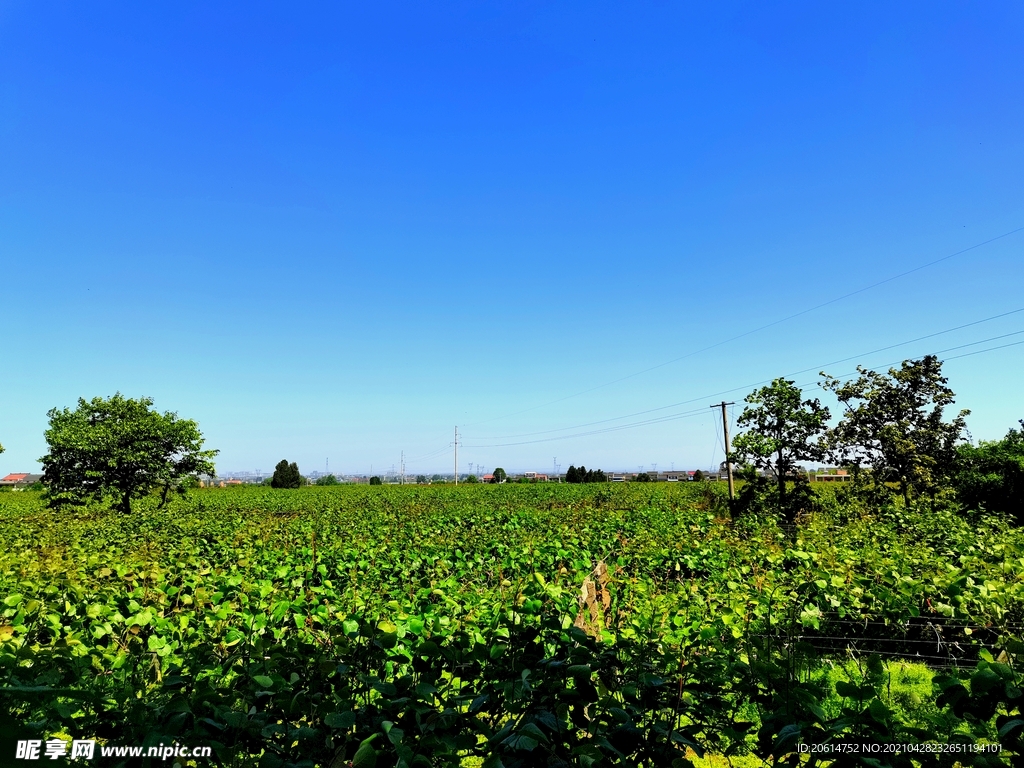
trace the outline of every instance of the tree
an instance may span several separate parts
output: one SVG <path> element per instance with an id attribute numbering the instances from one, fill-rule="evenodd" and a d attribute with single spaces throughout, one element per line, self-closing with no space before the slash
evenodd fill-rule
<path id="1" fill-rule="evenodd" d="M 571 464 L 565 476 L 566 483 L 583 483 L 606 482 L 607 477 L 603 470 L 588 470 L 582 465 L 578 468 Z"/>
<path id="2" fill-rule="evenodd" d="M 704 473 L 699 469 L 694 472 L 692 479 L 694 481 L 704 481 L 705 477 Z"/>
<path id="3" fill-rule="evenodd" d="M 865 464 L 871 467 L 874 481 L 880 489 L 889 481 L 898 484 L 905 503 L 909 504 L 914 494 L 929 493 L 934 500 L 936 491 L 955 471 L 957 448 L 965 431 L 965 417 L 971 412 L 963 410 L 949 422 L 943 420 L 944 408 L 956 400 L 941 371 L 942 362 L 931 354 L 919 360 L 909 360 L 883 374 L 858 367 L 859 377 L 853 381 L 841 382 L 825 374 L 824 388 L 833 392 L 846 409 L 844 417 L 832 432 L 832 446 L 841 463 L 850 464 L 856 469 Z"/>
<path id="4" fill-rule="evenodd" d="M 748 463 L 775 477 L 777 484 L 778 501 L 781 508 L 786 506 L 786 480 L 797 473 L 799 461 L 821 461 L 827 452 L 824 441 L 831 412 L 816 399 L 802 400 L 802 390 L 792 381 L 778 377 L 769 385 L 751 393 L 744 400 L 748 404 L 737 421 L 737 426 L 748 430 L 734 438 L 732 446 L 734 456 L 741 461 Z"/>
<path id="5" fill-rule="evenodd" d="M 429 482 L 427 477 L 424 475 L 417 475 L 416 478 L 416 483 L 419 484 L 426 484 Z"/>
<path id="6" fill-rule="evenodd" d="M 651 482 L 651 476 L 646 472 L 641 472 L 635 476 L 634 481 L 637 482 Z"/>
<path id="7" fill-rule="evenodd" d="M 382 485 L 382 479 L 378 476 L 373 476 L 369 478 L 369 485 L 373 486 L 378 485 Z"/>
<path id="8" fill-rule="evenodd" d="M 998 441 L 982 441 L 977 446 L 967 443 L 958 448 L 959 459 L 957 470 L 954 476 L 954 485 L 959 500 L 970 509 L 982 509 L 1011 515 L 1018 524 L 1024 523 L 1024 420 L 1021 420 L 1021 430 L 1011 429 L 1003 439 Z"/>
<path id="9" fill-rule="evenodd" d="M 476 475 L 471 474 L 466 476 L 464 482 L 468 484 L 477 484 L 479 481 Z"/>
<path id="10" fill-rule="evenodd" d="M 50 451 L 39 460 L 43 466 L 43 483 L 47 486 L 50 505 L 76 504 L 113 497 L 115 508 L 124 513 L 130 513 L 132 501 L 158 489 L 162 490 L 161 506 L 166 502 L 170 490 L 181 490 L 185 478 L 215 474 L 213 459 L 219 451 L 202 449 L 204 440 L 195 421 L 182 419 L 172 412 L 160 413 L 152 408 L 153 398 L 130 399 L 117 393 L 111 398 L 79 399 L 76 410 L 54 408 L 48 412 L 49 426 L 44 435 Z"/>
<path id="11" fill-rule="evenodd" d="M 315 485 L 320 486 L 332 486 L 340 484 L 336 477 L 332 473 L 324 476 L 318 477 L 315 482 Z"/>
<path id="12" fill-rule="evenodd" d="M 506 482 L 507 476 L 506 471 L 500 467 L 496 467 L 492 474 L 492 478 L 491 482 L 495 484 L 500 484 Z"/>
<path id="13" fill-rule="evenodd" d="M 276 466 L 271 482 L 272 488 L 292 489 L 299 488 L 303 483 L 303 479 L 295 462 L 289 463 L 286 459 L 282 459 Z"/>

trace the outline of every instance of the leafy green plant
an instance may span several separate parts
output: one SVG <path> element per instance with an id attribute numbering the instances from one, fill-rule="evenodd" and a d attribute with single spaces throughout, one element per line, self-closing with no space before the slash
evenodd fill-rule
<path id="1" fill-rule="evenodd" d="M 1001 441 L 982 442 L 977 445 L 966 444 L 959 447 L 959 464 L 954 479 L 954 485 L 959 501 L 971 510 L 985 510 L 1009 515 L 1019 524 L 1024 523 L 1024 420 L 1020 429 L 1011 429 Z"/>
<path id="2" fill-rule="evenodd" d="M 462 765 L 469 757 L 487 765 L 684 765 L 696 755 L 794 760 L 800 744 L 847 738 L 935 740 L 938 724 L 981 741 L 1004 738 L 1007 756 L 1015 748 L 1011 689 L 1004 686 L 1001 703 L 957 710 L 925 684 L 898 700 L 867 660 L 871 653 L 913 652 L 926 627 L 942 626 L 944 663 L 963 666 L 948 676 L 973 696 L 983 689 L 969 680 L 998 627 L 1012 628 L 1024 618 L 1024 536 L 995 517 L 968 523 L 952 509 L 898 508 L 899 516 L 849 506 L 841 490 L 822 490 L 820 511 L 789 540 L 774 517 L 723 520 L 722 489 L 712 483 L 642 484 L 310 486 L 286 494 L 259 486 L 194 490 L 161 508 L 157 497 L 144 498 L 130 517 L 96 504 L 48 512 L 39 493 L 5 494 L 0 503 L 0 710 L 32 739 L 62 733 L 124 743 L 162 740 L 214 745 L 221 766 Z M 828 676 L 853 653 L 864 667 Z M 994 649 L 991 664 L 1011 664 L 1014 649 Z"/>

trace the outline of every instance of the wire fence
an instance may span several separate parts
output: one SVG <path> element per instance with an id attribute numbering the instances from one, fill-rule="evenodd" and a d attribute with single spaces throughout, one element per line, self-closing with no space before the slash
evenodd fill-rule
<path id="1" fill-rule="evenodd" d="M 1024 636 L 1024 627 L 1017 624 L 1002 624 L 998 626 L 983 626 L 944 617 L 908 617 L 891 621 L 875 619 L 855 619 L 826 614 L 818 618 L 819 628 L 800 626 L 797 631 L 783 629 L 754 635 L 791 650 L 805 649 L 821 656 L 852 656 L 877 655 L 888 660 L 917 661 L 934 668 L 971 668 L 977 665 L 983 650 L 998 658 L 1002 650 L 998 643 L 999 638 L 1005 636 Z"/>

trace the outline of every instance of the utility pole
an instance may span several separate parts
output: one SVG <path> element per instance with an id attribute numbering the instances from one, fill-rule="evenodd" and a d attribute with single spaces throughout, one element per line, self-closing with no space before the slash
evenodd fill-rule
<path id="1" fill-rule="evenodd" d="M 710 406 L 712 408 L 721 408 L 726 459 L 725 460 L 727 473 L 729 497 L 732 502 L 734 499 L 734 483 L 731 459 L 731 449 L 729 440 L 728 421 L 726 407 L 735 403 L 731 402 L 728 403 L 724 401 L 718 404 Z"/>
<path id="2" fill-rule="evenodd" d="M 401 453 L 401 484 L 404 485 L 405 483 L 405 468 L 404 453 L 404 449 Z"/>
<path id="3" fill-rule="evenodd" d="M 458 429 L 456 424 L 455 429 L 454 452 L 454 471 L 455 469 L 454 477 L 455 485 L 459 484 L 458 483 Z"/>

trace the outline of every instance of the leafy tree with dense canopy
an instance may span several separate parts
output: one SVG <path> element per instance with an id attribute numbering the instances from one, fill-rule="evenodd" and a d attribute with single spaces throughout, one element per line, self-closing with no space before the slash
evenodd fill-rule
<path id="1" fill-rule="evenodd" d="M 776 478 L 779 505 L 786 506 L 786 480 L 796 475 L 800 461 L 821 461 L 826 454 L 825 439 L 830 412 L 818 399 L 802 399 L 802 391 L 793 381 L 777 378 L 769 385 L 753 392 L 744 399 L 747 405 L 737 421 L 737 426 L 746 430 L 735 438 L 732 444 L 733 455 L 741 462 L 750 464 Z"/>
<path id="2" fill-rule="evenodd" d="M 329 474 L 324 476 L 318 477 L 315 482 L 315 485 L 320 486 L 332 486 L 341 484 L 333 474 Z"/>
<path id="3" fill-rule="evenodd" d="M 1024 523 L 1024 420 L 1020 421 L 1021 430 L 1011 428 L 1003 439 L 998 441 L 982 441 L 977 446 L 967 443 L 958 448 L 958 466 L 954 478 L 954 485 L 959 500 L 968 508 L 1010 514 L 1018 524 Z"/>
<path id="4" fill-rule="evenodd" d="M 429 482 L 427 477 L 424 475 L 417 475 L 416 478 L 416 483 L 419 484 L 426 484 Z"/>
<path id="5" fill-rule="evenodd" d="M 913 495 L 927 493 L 934 499 L 937 489 L 955 473 L 959 446 L 966 428 L 965 417 L 971 412 L 963 409 L 950 421 L 944 421 L 944 409 L 956 400 L 942 373 L 942 362 L 933 354 L 918 360 L 905 360 L 899 369 L 892 368 L 885 374 L 858 367 L 859 377 L 844 383 L 825 374 L 824 388 L 833 392 L 846 409 L 845 415 L 832 432 L 831 441 L 835 457 L 856 469 L 866 464 L 871 467 L 874 483 L 881 490 L 888 481 L 898 484 L 905 503 L 909 504 Z"/>
<path id="6" fill-rule="evenodd" d="M 505 470 L 500 467 L 496 467 L 492 474 L 492 478 L 490 482 L 496 484 L 504 483 L 507 479 L 507 474 Z"/>
<path id="7" fill-rule="evenodd" d="M 646 472 L 642 472 L 637 474 L 634 478 L 634 482 L 651 482 L 652 480 L 650 475 Z"/>
<path id="8" fill-rule="evenodd" d="M 477 475 L 471 474 L 465 477 L 464 482 L 468 484 L 475 484 L 479 482 Z"/>
<path id="9" fill-rule="evenodd" d="M 372 476 L 369 480 L 369 485 L 373 486 L 377 486 L 382 485 L 382 479 L 378 476 Z"/>
<path id="10" fill-rule="evenodd" d="M 571 464 L 565 475 L 566 483 L 583 483 L 606 482 L 607 478 L 603 470 L 588 470 L 582 465 L 578 468 Z"/>
<path id="11" fill-rule="evenodd" d="M 196 422 L 180 418 L 173 412 L 160 413 L 152 408 L 153 398 L 130 399 L 117 393 L 109 398 L 79 399 L 77 409 L 52 409 L 48 412 L 49 426 L 44 435 L 50 451 L 39 460 L 43 466 L 43 483 L 48 489 L 48 500 L 51 506 L 84 504 L 88 501 L 112 497 L 115 508 L 124 513 L 130 513 L 132 501 L 158 489 L 162 490 L 161 506 L 171 490 L 183 491 L 186 480 L 201 475 L 215 475 L 213 459 L 219 451 L 202 449 L 204 440 Z"/>
<path id="12" fill-rule="evenodd" d="M 303 479 L 295 462 L 289 463 L 286 459 L 282 459 L 276 466 L 271 482 L 272 488 L 292 489 L 299 488 L 303 483 Z"/>

